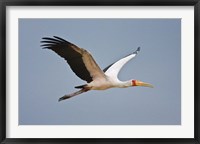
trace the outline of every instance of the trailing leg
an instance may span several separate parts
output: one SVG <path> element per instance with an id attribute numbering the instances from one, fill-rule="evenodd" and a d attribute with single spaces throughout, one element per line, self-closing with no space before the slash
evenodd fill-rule
<path id="1" fill-rule="evenodd" d="M 59 101 L 63 101 L 62 100 L 68 99 L 75 96 L 80 94 L 84 92 L 87 92 L 89 90 L 84 88 L 80 90 L 70 94 L 66 95 L 62 96 L 64 97 L 59 98 L 58 102 Z"/>

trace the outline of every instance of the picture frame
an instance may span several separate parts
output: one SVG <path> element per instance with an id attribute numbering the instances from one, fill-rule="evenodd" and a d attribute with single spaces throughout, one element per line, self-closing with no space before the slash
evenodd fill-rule
<path id="1" fill-rule="evenodd" d="M 141 143 L 152 144 L 156 143 L 175 144 L 183 144 L 181 143 L 190 144 L 200 144 L 200 123 L 199 125 L 200 117 L 200 103 L 198 86 L 199 78 L 198 74 L 199 70 L 198 61 L 199 63 L 199 43 L 200 31 L 199 27 L 200 21 L 199 23 L 200 4 L 199 0 L 165 0 L 163 1 L 159 0 L 153 1 L 155 0 L 126 0 L 122 1 L 118 0 L 111 0 L 105 1 L 95 0 L 97 1 L 87 0 L 82 1 L 80 0 L 72 0 L 74 1 L 66 0 L 60 0 L 56 1 L 52 0 L 43 0 L 39 1 L 29 0 L 4 0 L 0 2 L 1 15 L 0 16 L 2 23 L 0 23 L 1 29 L 0 43 L 2 48 L 0 52 L 1 60 L 1 83 L 0 90 L 1 88 L 0 105 L 0 142 L 6 144 L 13 143 L 11 144 L 26 143 L 39 143 L 43 144 L 48 143 L 67 143 L 71 144 L 80 143 L 97 143 L 102 144 L 121 143 L 126 144 L 130 143 L 132 144 Z M 195 63 L 194 68 L 195 75 L 194 82 L 194 126 L 194 138 L 6 138 L 6 125 L 7 121 L 6 116 L 6 109 L 8 109 L 6 101 L 7 88 L 6 87 L 6 75 L 9 71 L 6 71 L 6 40 L 7 36 L 6 31 L 6 7 L 10 6 L 167 6 L 194 6 L 194 25 L 195 31 L 194 29 L 195 34 L 194 45 L 195 45 L 194 52 Z"/>

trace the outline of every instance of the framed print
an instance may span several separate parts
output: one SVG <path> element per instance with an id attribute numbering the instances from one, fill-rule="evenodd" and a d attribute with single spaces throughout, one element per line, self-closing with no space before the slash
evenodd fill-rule
<path id="1" fill-rule="evenodd" d="M 199 100 L 198 96 L 199 26 L 199 1 L 144 1 L 98 1 L 59 1 L 43 0 L 38 2 L 11 0 L 1 2 L 1 58 L 1 124 L 1 143 L 122 143 L 174 143 L 199 144 Z"/>

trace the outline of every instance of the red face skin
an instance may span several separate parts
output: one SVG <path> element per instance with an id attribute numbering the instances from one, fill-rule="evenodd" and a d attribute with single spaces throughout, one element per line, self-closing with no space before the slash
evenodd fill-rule
<path id="1" fill-rule="evenodd" d="M 132 80 L 132 86 L 137 86 L 136 81 L 137 80 Z"/>

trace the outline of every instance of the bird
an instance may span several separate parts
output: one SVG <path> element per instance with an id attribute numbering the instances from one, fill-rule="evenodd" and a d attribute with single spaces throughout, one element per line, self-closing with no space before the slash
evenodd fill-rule
<path id="1" fill-rule="evenodd" d="M 81 48 L 70 42 L 64 39 L 57 36 L 52 36 L 54 37 L 43 37 L 41 41 L 42 45 L 40 46 L 44 49 L 49 49 L 53 51 L 66 60 L 73 72 L 81 79 L 87 82 L 86 84 L 74 87 L 80 90 L 73 93 L 64 95 L 65 96 L 60 97 L 58 101 L 60 101 L 71 98 L 78 95 L 91 90 L 105 90 L 111 88 L 124 88 L 137 86 L 141 86 L 153 88 L 153 85 L 150 84 L 142 81 L 133 79 L 126 81 L 120 81 L 118 78 L 118 74 L 122 68 L 127 62 L 136 57 L 136 56 L 140 50 L 140 47 L 137 48 L 137 50 L 117 61 L 111 64 L 104 69 L 102 71 L 101 69 L 96 62 L 90 53 L 86 49 L 82 48 Z"/>

